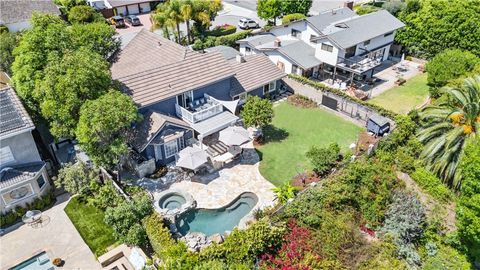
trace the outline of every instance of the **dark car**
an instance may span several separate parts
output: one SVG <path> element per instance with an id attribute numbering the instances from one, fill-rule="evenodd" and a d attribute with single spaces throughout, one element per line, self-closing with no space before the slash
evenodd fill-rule
<path id="1" fill-rule="evenodd" d="M 119 16 L 115 16 L 110 19 L 110 23 L 116 27 L 117 28 L 122 28 L 126 27 L 125 23 L 124 18 L 123 18 Z"/>
<path id="2" fill-rule="evenodd" d="M 126 18 L 127 23 L 128 23 L 133 26 L 138 26 L 142 25 L 140 19 L 135 15 L 128 15 Z"/>

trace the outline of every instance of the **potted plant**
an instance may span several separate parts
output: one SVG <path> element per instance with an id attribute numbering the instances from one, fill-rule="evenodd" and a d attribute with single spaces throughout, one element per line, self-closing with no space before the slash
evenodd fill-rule
<path id="1" fill-rule="evenodd" d="M 399 86 L 400 85 L 404 84 L 406 81 L 403 77 L 399 76 L 401 77 L 397 77 L 397 81 L 396 79 L 395 84 Z"/>
<path id="2" fill-rule="evenodd" d="M 57 257 L 58 258 L 54 258 L 52 261 L 52 264 L 55 266 L 59 267 L 63 265 L 63 261 L 62 259 Z"/>

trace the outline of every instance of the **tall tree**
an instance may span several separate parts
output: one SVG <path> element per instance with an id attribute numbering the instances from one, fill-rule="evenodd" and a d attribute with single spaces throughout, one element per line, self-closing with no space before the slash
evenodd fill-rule
<path id="1" fill-rule="evenodd" d="M 100 22 L 104 22 L 104 20 L 103 16 L 92 7 L 87 5 L 81 5 L 77 6 L 74 6 L 68 13 L 68 21 L 73 24 L 78 23 L 90 23 L 95 21 Z"/>
<path id="2" fill-rule="evenodd" d="M 111 84 L 111 78 L 107 62 L 98 54 L 85 48 L 82 48 L 76 51 L 67 53 L 62 57 L 55 56 L 49 58 L 49 62 L 43 74 L 44 78 L 36 84 L 34 96 L 40 107 L 42 116 L 48 120 L 50 124 L 52 134 L 57 137 L 74 137 L 75 133 L 75 128 L 78 121 L 80 108 L 85 101 L 97 98 L 106 92 Z"/>
<path id="3" fill-rule="evenodd" d="M 130 97 L 117 91 L 113 90 L 95 100 L 88 101 L 81 107 L 80 118 L 76 131 L 77 138 L 83 150 L 85 150 L 92 160 L 98 165 L 110 168 L 118 164 L 119 158 L 127 152 L 126 135 L 128 129 L 134 121 L 138 120 L 137 108 Z"/>
<path id="4" fill-rule="evenodd" d="M 11 75 L 11 66 L 14 60 L 13 51 L 16 46 L 17 46 L 18 42 L 17 33 L 3 32 L 1 33 L 0 34 L 0 71 L 3 71 Z"/>
<path id="5" fill-rule="evenodd" d="M 181 38 L 180 23 L 184 22 L 184 18 L 183 18 L 181 9 L 182 5 L 182 3 L 178 0 L 170 0 L 168 3 L 166 12 L 168 16 L 175 24 L 177 32 L 177 43 L 181 44 Z"/>
<path id="6" fill-rule="evenodd" d="M 265 20 L 273 20 L 273 24 L 276 25 L 276 18 L 280 16 L 282 13 L 281 5 L 280 4 L 280 0 L 258 0 L 257 3 L 257 15 L 261 18 Z"/>
<path id="7" fill-rule="evenodd" d="M 312 5 L 312 0 L 280 0 L 282 14 L 285 15 L 296 13 L 300 13 L 306 15 L 307 15 Z"/>
<path id="8" fill-rule="evenodd" d="M 418 139 L 426 145 L 421 155 L 424 160 L 428 169 L 435 173 L 449 185 L 458 189 L 461 185 L 461 173 L 457 172 L 457 168 L 465 149 L 466 145 L 476 137 L 480 129 L 480 75 L 473 79 L 466 79 L 463 88 L 449 88 L 447 91 L 449 98 L 440 104 L 427 107 L 419 114 L 424 123 L 423 127 L 418 134 Z"/>
<path id="9" fill-rule="evenodd" d="M 187 39 L 189 45 L 192 41 L 191 38 L 190 21 L 193 19 L 194 15 L 194 8 L 192 2 L 189 0 L 184 0 L 181 5 L 181 12 L 184 22 L 185 20 L 187 31 Z"/>
<path id="10" fill-rule="evenodd" d="M 260 128 L 265 126 L 271 123 L 274 114 L 273 110 L 273 106 L 271 102 L 267 99 L 263 99 L 256 96 L 248 96 L 246 103 L 243 108 L 241 112 L 241 116 L 246 126 L 251 127 L 256 127 Z"/>
<path id="11" fill-rule="evenodd" d="M 74 44 L 73 45 L 75 48 L 84 47 L 99 54 L 106 60 L 114 53 L 120 48 L 120 41 L 114 29 L 102 22 L 96 22 L 83 25 L 74 25 L 69 28 L 72 38 Z"/>
<path id="12" fill-rule="evenodd" d="M 157 28 L 161 29 L 165 38 L 170 39 L 170 32 L 169 30 L 174 24 L 171 20 L 166 12 L 165 13 L 164 6 L 166 4 L 162 4 L 157 7 L 157 10 L 152 13 L 151 16 L 152 19 L 154 24 L 152 25 L 156 28 Z"/>

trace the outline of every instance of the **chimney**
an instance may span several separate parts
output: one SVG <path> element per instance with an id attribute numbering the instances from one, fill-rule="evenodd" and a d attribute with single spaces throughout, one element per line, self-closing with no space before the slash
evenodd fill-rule
<path id="1" fill-rule="evenodd" d="M 274 47 L 281 47 L 281 40 L 277 38 L 274 40 Z"/>
<path id="2" fill-rule="evenodd" d="M 237 54 L 236 57 L 236 61 L 239 63 L 244 63 L 245 61 L 245 60 L 244 56 Z"/>
<path id="3" fill-rule="evenodd" d="M 352 10 L 353 10 L 354 3 L 355 2 L 350 0 L 345 2 L 344 3 L 344 7 L 348 8 Z"/>

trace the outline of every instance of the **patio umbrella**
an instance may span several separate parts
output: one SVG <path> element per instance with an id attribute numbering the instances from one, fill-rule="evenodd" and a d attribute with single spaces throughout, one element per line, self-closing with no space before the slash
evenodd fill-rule
<path id="1" fill-rule="evenodd" d="M 219 132 L 219 140 L 224 143 L 228 145 L 240 145 L 250 140 L 249 133 L 245 128 L 237 126 L 231 126 Z"/>
<path id="2" fill-rule="evenodd" d="M 176 167 L 177 166 L 192 170 L 195 170 L 207 162 L 207 155 L 205 151 L 201 149 L 192 147 L 186 147 L 178 153 L 178 159 L 176 163 Z"/>

